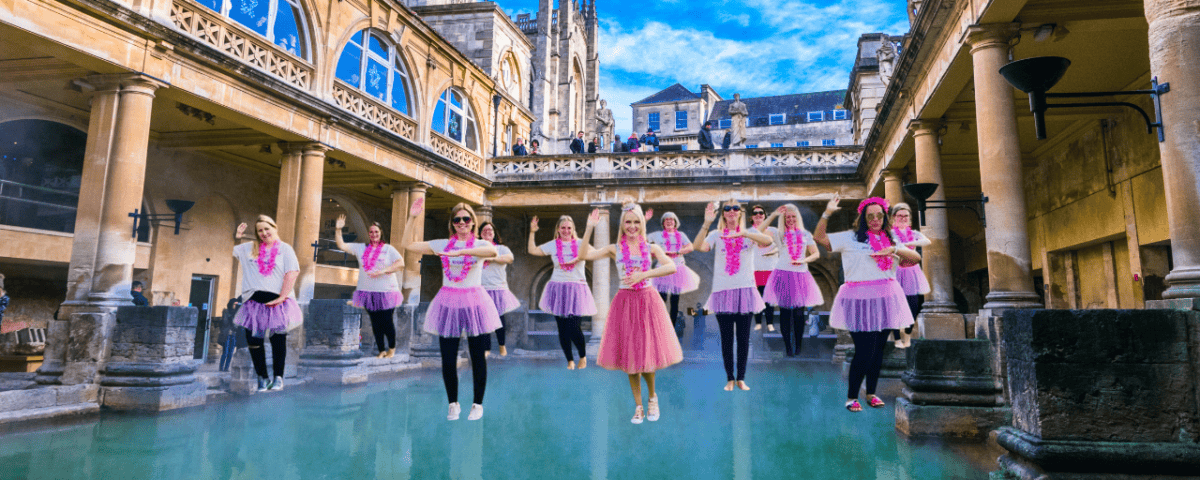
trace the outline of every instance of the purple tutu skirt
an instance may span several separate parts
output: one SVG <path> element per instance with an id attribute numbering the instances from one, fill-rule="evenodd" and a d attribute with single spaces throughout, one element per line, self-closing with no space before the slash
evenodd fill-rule
<path id="1" fill-rule="evenodd" d="M 502 326 L 499 315 L 492 300 L 481 286 L 464 288 L 442 287 L 429 305 L 423 327 L 425 332 L 443 337 L 459 337 L 465 331 L 467 336 L 475 336 L 491 333 Z"/>
<path id="2" fill-rule="evenodd" d="M 678 295 L 694 291 L 699 288 L 700 278 L 698 274 L 681 262 L 676 262 L 677 269 L 675 273 L 666 276 L 653 278 L 652 283 L 657 291 L 663 293 Z"/>
<path id="3" fill-rule="evenodd" d="M 485 290 L 493 302 L 499 314 L 502 315 L 517 309 L 520 307 L 520 303 L 513 293 L 507 289 L 498 289 L 494 290 Z"/>
<path id="4" fill-rule="evenodd" d="M 783 308 L 798 308 L 815 306 L 823 304 L 824 300 L 819 287 L 810 272 L 800 272 L 780 270 L 774 270 L 771 274 L 764 289 L 763 301 L 768 304 Z"/>
<path id="5" fill-rule="evenodd" d="M 303 323 L 303 315 L 299 306 L 293 298 L 288 298 L 279 305 L 270 307 L 252 300 L 245 301 L 235 316 L 234 323 L 247 329 L 255 337 L 265 337 L 273 334 L 291 331 Z"/>
<path id="6" fill-rule="evenodd" d="M 587 284 L 571 282 L 547 282 L 539 303 L 539 308 L 543 311 L 549 312 L 556 316 L 591 316 L 597 313 L 595 301 Z"/>
<path id="7" fill-rule="evenodd" d="M 601 341 L 597 361 L 600 366 L 610 370 L 620 370 L 628 374 L 651 373 L 682 361 L 683 354 L 665 306 L 658 293 L 648 288 L 634 289 L 620 289 L 612 302 Z"/>
<path id="8" fill-rule="evenodd" d="M 908 267 L 902 267 L 897 270 L 897 279 L 906 295 L 922 295 L 930 293 L 931 289 L 925 276 L 919 264 Z"/>
<path id="9" fill-rule="evenodd" d="M 915 323 L 900 283 L 893 279 L 885 279 L 862 282 L 847 282 L 841 286 L 835 299 L 830 318 L 830 326 L 836 329 L 854 331 L 880 331 L 892 329 L 903 329 Z"/>
<path id="10" fill-rule="evenodd" d="M 756 287 L 745 287 L 735 289 L 712 292 L 705 307 L 710 312 L 725 314 L 729 313 L 736 314 L 758 313 L 766 308 L 763 300 Z"/>
<path id="11" fill-rule="evenodd" d="M 353 294 L 352 301 L 353 305 L 371 311 L 378 311 L 394 309 L 404 301 L 401 292 L 396 291 L 388 292 L 380 292 L 356 290 Z"/>

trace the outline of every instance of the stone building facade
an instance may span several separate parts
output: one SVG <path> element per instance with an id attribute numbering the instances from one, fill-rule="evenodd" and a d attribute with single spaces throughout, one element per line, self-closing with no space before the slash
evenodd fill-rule
<path id="1" fill-rule="evenodd" d="M 697 136 L 716 103 L 722 100 L 721 96 L 707 84 L 700 85 L 700 93 L 693 92 L 677 83 L 646 98 L 632 104 L 633 114 L 632 132 L 640 137 L 650 129 L 655 131 L 661 145 L 686 145 L 686 149 L 698 149 Z"/>

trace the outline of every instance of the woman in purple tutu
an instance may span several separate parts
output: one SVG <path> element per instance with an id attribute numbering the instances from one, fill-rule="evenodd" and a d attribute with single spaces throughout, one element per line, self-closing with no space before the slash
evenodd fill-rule
<path id="1" fill-rule="evenodd" d="M 578 368 L 583 369 L 587 366 L 586 343 L 581 326 L 582 317 L 593 315 L 597 312 L 594 299 L 585 278 L 585 263 L 578 255 L 582 248 L 582 241 L 577 239 L 573 219 L 565 214 L 557 222 L 555 239 L 539 246 L 535 241 L 535 235 L 538 230 L 538 217 L 532 217 L 528 242 L 528 253 L 534 256 L 550 256 L 554 267 L 553 272 L 541 295 L 538 308 L 554 315 L 558 327 L 560 345 L 568 362 L 567 369 L 572 370 L 577 367 L 572 354 L 572 343 L 577 348 L 580 357 Z"/>
<path id="2" fill-rule="evenodd" d="M 871 407 L 881 408 L 886 404 L 875 395 L 885 342 L 892 331 L 913 325 L 913 318 L 906 301 L 904 292 L 896 278 L 899 261 L 920 261 L 920 255 L 898 242 L 891 229 L 887 201 L 877 197 L 866 198 L 859 205 L 854 230 L 827 234 L 828 218 L 839 209 L 840 195 L 834 194 L 813 233 L 814 240 L 831 251 L 841 253 L 845 283 L 839 288 L 831 313 L 831 326 L 837 329 L 848 330 L 854 342 L 854 356 L 850 366 L 847 410 L 855 413 L 863 410 L 857 398 L 865 376 L 866 392 Z"/>
<path id="3" fill-rule="evenodd" d="M 660 277 L 653 278 L 652 283 L 660 294 L 665 304 L 669 302 L 669 317 L 673 323 L 678 320 L 680 295 L 694 291 L 698 289 L 700 280 L 698 274 L 686 266 L 684 255 L 693 251 L 693 246 L 689 237 L 679 230 L 680 224 L 679 219 L 674 212 L 666 212 L 661 219 L 662 230 L 650 234 L 646 237 L 650 243 L 661 247 L 669 258 L 675 263 L 676 269 L 674 273 Z M 647 210 L 646 214 L 649 220 L 652 210 Z"/>
<path id="4" fill-rule="evenodd" d="M 379 353 L 376 358 L 389 358 L 395 355 L 396 333 L 394 319 L 394 310 L 403 300 L 398 283 L 394 274 L 404 268 L 403 256 L 393 246 L 383 242 L 381 225 L 374 221 L 367 229 L 368 243 L 344 243 L 341 230 L 345 227 L 346 216 L 342 214 L 335 221 L 335 241 L 338 249 L 351 253 L 359 259 L 360 267 L 357 286 L 352 298 L 352 304 L 367 311 Z"/>
<path id="5" fill-rule="evenodd" d="M 510 249 L 502 244 L 502 240 L 496 232 L 495 225 L 490 222 L 483 222 L 478 230 L 480 238 L 493 244 L 499 252 L 497 256 L 483 262 L 482 284 L 495 305 L 500 316 L 502 326 L 495 331 L 501 357 L 507 355 L 506 344 L 506 327 L 505 314 L 520 307 L 519 301 L 509 289 L 507 281 L 506 267 L 514 261 L 514 255 Z M 490 351 L 490 336 L 487 350 Z"/>
<path id="6" fill-rule="evenodd" d="M 233 254 L 240 262 L 242 275 L 242 297 L 245 301 L 235 316 L 234 323 L 245 328 L 247 342 L 251 359 L 258 377 L 257 391 L 282 390 L 287 348 L 287 333 L 302 324 L 303 318 L 300 308 L 292 296 L 296 280 L 299 274 L 299 264 L 293 248 L 279 239 L 275 221 L 266 215 L 259 215 L 255 224 L 256 234 L 253 241 L 240 244 L 234 247 Z M 264 346 L 266 337 L 271 340 L 273 376 L 268 375 Z M 237 228 L 235 237 L 240 239 L 248 224 L 242 223 Z"/>
<path id="7" fill-rule="evenodd" d="M 897 279 L 905 293 L 910 310 L 915 319 L 919 313 L 921 305 L 921 296 L 930 293 L 931 289 L 927 279 L 919 263 L 902 261 L 897 272 Z M 912 222 L 913 216 L 911 208 L 906 203 L 899 203 L 891 207 L 893 231 L 898 241 L 902 243 L 907 247 L 913 249 L 930 245 L 932 242 L 920 232 L 912 229 Z M 897 331 L 898 337 L 895 342 L 895 348 L 906 348 L 911 345 L 912 325 L 905 329 Z"/>
<path id="8" fill-rule="evenodd" d="M 774 242 L 770 237 L 755 230 L 746 228 L 741 204 L 736 200 L 731 200 L 722 207 L 720 228 L 708 234 L 708 228 L 717 217 L 717 203 L 707 204 L 704 222 L 696 238 L 695 250 L 699 252 L 715 251 L 711 294 L 705 308 L 715 314 L 719 325 L 724 365 L 727 375 L 726 391 L 731 391 L 736 387 L 742 390 L 750 390 L 744 381 L 748 354 L 751 317 L 766 308 L 754 281 L 753 248 L 770 246 Z M 737 351 L 736 376 L 733 355 L 735 335 Z"/>
<path id="9" fill-rule="evenodd" d="M 682 351 L 663 301 L 648 284 L 651 278 L 662 278 L 675 272 L 675 265 L 662 248 L 647 241 L 645 229 L 645 217 L 640 207 L 629 201 L 622 207 L 621 226 L 617 244 L 592 251 L 587 243 L 600 216 L 598 208 L 589 216 L 586 230 L 583 237 L 584 246 L 580 256 L 591 261 L 612 258 L 622 279 L 619 290 L 612 302 L 596 362 L 606 369 L 624 371 L 628 376 L 636 407 L 631 422 L 638 425 L 645 419 L 656 422 L 660 416 L 659 402 L 655 389 L 655 371 L 682 362 Z M 645 380 L 648 391 L 648 410 L 643 415 L 641 379 Z M 658 267 L 651 269 L 652 260 L 657 260 Z"/>
<path id="10" fill-rule="evenodd" d="M 766 300 L 765 293 L 766 284 L 777 263 L 779 249 L 777 244 L 773 243 L 765 247 L 755 247 L 754 252 L 754 276 L 757 289 L 760 294 L 764 296 L 764 310 L 754 315 L 755 330 L 760 330 L 765 322 L 768 331 L 775 332 L 774 323 L 775 303 Z M 769 237 L 774 241 L 777 237 L 777 229 L 771 226 L 764 207 L 756 203 L 750 209 L 751 228 Z"/>
<path id="11" fill-rule="evenodd" d="M 443 276 L 443 285 L 429 305 L 423 330 L 439 337 L 443 378 L 449 403 L 447 420 L 457 420 L 461 412 L 458 397 L 457 362 L 461 336 L 466 334 L 473 379 L 474 400 L 467 420 L 478 420 L 483 414 L 482 404 L 486 387 L 487 373 L 485 353 L 489 334 L 501 326 L 499 314 L 493 302 L 482 286 L 482 261 L 496 257 L 497 249 L 488 241 L 476 239 L 476 217 L 472 208 L 463 202 L 453 207 L 448 239 L 407 243 L 404 248 L 411 252 L 439 257 Z M 406 230 L 413 233 L 424 206 L 424 199 L 418 199 L 411 208 Z"/>
<path id="12" fill-rule="evenodd" d="M 804 229 L 802 218 L 798 209 L 794 204 L 787 204 L 780 207 L 768 218 L 768 222 L 777 216 L 781 216 L 775 235 L 775 243 L 781 251 L 764 288 L 764 303 L 777 306 L 780 312 L 780 330 L 785 346 L 786 356 L 793 357 L 798 353 L 802 344 L 805 310 L 809 307 L 823 304 L 824 300 L 820 290 L 809 270 L 808 264 L 818 259 L 820 254 L 811 234 Z"/>

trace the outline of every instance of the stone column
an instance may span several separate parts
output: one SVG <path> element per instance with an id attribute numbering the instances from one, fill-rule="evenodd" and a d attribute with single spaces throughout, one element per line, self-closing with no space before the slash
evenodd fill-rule
<path id="1" fill-rule="evenodd" d="M 420 254 L 405 252 L 405 269 L 403 277 L 402 290 L 407 302 L 420 302 L 421 278 Z M 416 201 L 425 199 L 428 184 L 418 182 L 409 186 L 407 196 L 408 203 L 400 214 L 407 222 L 409 209 Z M 414 232 L 403 232 L 406 240 L 417 242 L 424 240 L 424 227 L 428 207 L 427 205 L 424 213 L 413 223 Z M 415 300 L 411 297 L 415 294 Z"/>
<path id="2" fill-rule="evenodd" d="M 122 306 L 117 309 L 109 360 L 104 366 L 101 397 L 104 407 L 121 410 L 142 410 L 159 411 L 203 404 L 206 400 L 205 386 L 194 375 L 198 365 L 193 361 L 194 339 L 198 310 L 193 307 L 146 307 Z"/>
<path id="3" fill-rule="evenodd" d="M 903 172 L 899 170 L 890 169 L 881 171 L 884 183 L 885 198 L 891 206 L 903 202 L 902 180 L 901 176 Z"/>
<path id="4" fill-rule="evenodd" d="M 344 385 L 367 382 L 367 373 L 361 367 L 363 360 L 359 342 L 360 325 L 362 321 L 362 312 L 359 308 L 348 305 L 344 300 L 314 299 L 309 302 L 308 313 L 304 326 L 305 334 L 305 346 L 300 356 L 299 371 L 301 375 L 313 379 L 317 382 Z"/>
<path id="5" fill-rule="evenodd" d="M 981 183 L 983 192 L 989 199 L 985 206 L 987 219 L 986 238 L 990 290 L 986 298 L 985 309 L 1040 308 L 1039 298 L 1033 290 L 1030 248 L 1027 233 L 1027 221 L 1019 136 L 1013 101 L 1014 89 L 999 73 L 999 69 L 1008 62 L 1009 43 L 1018 33 L 1016 24 L 971 26 L 968 37 L 973 61 Z"/>
<path id="6" fill-rule="evenodd" d="M 611 262 L 606 259 L 592 263 L 592 291 L 597 309 L 596 315 L 592 317 L 592 334 L 588 343 L 598 344 L 603 334 L 612 297 L 610 293 L 610 270 Z M 600 212 L 600 218 L 595 228 L 592 245 L 596 249 L 606 248 L 611 243 L 610 234 L 610 217 L 609 204 L 593 204 L 592 208 L 598 208 Z"/>
<path id="7" fill-rule="evenodd" d="M 317 241 L 319 235 L 325 154 L 330 148 L 319 143 L 286 143 L 280 182 L 280 200 L 277 223 L 283 240 L 291 244 L 296 253 L 300 266 L 300 273 L 296 283 L 297 301 L 305 305 L 313 298 L 315 286 L 315 263 L 311 244 Z M 292 196 L 294 191 L 294 201 L 285 204 L 285 195 Z M 291 231 L 290 238 L 284 235 L 283 231 Z M 287 217 L 291 222 L 281 220 Z M 289 222 L 292 228 L 286 227 Z"/>
<path id="8" fill-rule="evenodd" d="M 947 212 L 946 208 L 932 208 L 925 211 L 925 225 L 920 227 L 921 231 L 932 243 L 922 249 L 922 268 L 930 280 L 931 293 L 927 296 L 921 312 L 936 313 L 958 313 L 953 300 L 953 290 L 950 265 L 949 234 Z M 934 183 L 940 185 L 928 200 L 941 201 L 946 200 L 944 183 L 941 168 L 940 149 L 937 132 L 942 125 L 939 121 L 915 120 L 909 126 L 914 138 L 917 176 L 918 183 Z"/>
<path id="9" fill-rule="evenodd" d="M 490 205 L 481 205 L 479 206 L 473 207 L 479 224 L 486 222 L 493 222 L 493 207 Z"/>
<path id="10" fill-rule="evenodd" d="M 1171 91 L 1161 97 L 1165 141 L 1159 143 L 1174 267 L 1166 278 L 1169 288 L 1162 294 L 1165 299 L 1200 299 L 1200 225 L 1195 220 L 1196 205 L 1200 203 L 1200 158 L 1196 154 L 1200 149 L 1200 138 L 1196 134 L 1196 125 L 1200 124 L 1200 64 L 1195 61 L 1200 52 L 1200 0 L 1145 0 L 1144 7 L 1149 26 L 1149 43 L 1151 71 L 1162 83 L 1170 83 Z M 1192 300 L 1188 308 L 1194 308 L 1198 301 Z"/>

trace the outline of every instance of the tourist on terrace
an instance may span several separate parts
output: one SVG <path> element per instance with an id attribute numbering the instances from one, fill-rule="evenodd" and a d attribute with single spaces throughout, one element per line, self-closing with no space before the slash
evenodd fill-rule
<path id="1" fill-rule="evenodd" d="M 839 209 L 840 195 L 835 194 L 828 204 L 813 233 L 815 242 L 833 252 L 841 252 L 845 282 L 840 288 L 834 301 L 830 322 L 833 328 L 849 331 L 855 345 L 854 356 L 849 369 L 848 401 L 845 406 L 850 412 L 861 412 L 862 408 L 857 398 L 865 376 L 866 392 L 871 407 L 882 408 L 886 404 L 875 395 L 882 359 L 884 346 L 891 331 L 904 328 L 914 323 L 902 288 L 895 278 L 899 261 L 918 262 L 921 256 L 895 239 L 890 224 L 887 201 L 877 197 L 866 198 L 859 205 L 854 230 L 827 235 L 828 218 Z"/>
<path id="2" fill-rule="evenodd" d="M 636 153 L 640 151 L 641 145 L 635 133 L 631 133 L 630 137 L 628 139 L 625 144 L 627 151 L 631 153 Z"/>
<path id="3" fill-rule="evenodd" d="M 474 399 L 467 420 L 479 420 L 483 415 L 483 402 L 487 379 L 487 369 L 485 353 L 490 333 L 501 327 L 500 317 L 493 302 L 482 286 L 482 261 L 496 257 L 498 251 L 490 242 L 476 239 L 476 215 L 468 204 L 460 203 L 450 210 L 452 214 L 448 227 L 449 239 L 421 242 L 412 241 L 405 245 L 406 250 L 424 255 L 434 255 L 440 258 L 443 281 L 442 286 L 429 305 L 423 327 L 424 331 L 438 336 L 443 378 L 449 404 L 447 420 L 458 420 L 461 410 L 458 400 L 458 385 L 457 362 L 461 336 L 466 333 L 472 373 Z M 419 199 L 412 205 L 405 232 L 414 232 L 424 209 L 424 199 Z"/>
<path id="4" fill-rule="evenodd" d="M 647 131 L 639 140 L 645 151 L 651 152 L 658 151 L 659 141 L 654 130 L 649 128 Z"/>
<path id="5" fill-rule="evenodd" d="M 245 328 L 245 333 L 251 359 L 258 377 L 257 391 L 276 391 L 282 389 L 287 351 L 287 333 L 302 324 L 303 318 L 300 308 L 292 296 L 296 280 L 299 274 L 299 264 L 293 248 L 279 239 L 275 221 L 269 216 L 259 215 L 255 224 L 256 234 L 253 241 L 242 243 L 234 247 L 233 255 L 240 262 L 242 277 L 242 298 L 246 299 L 234 318 L 234 323 Z M 265 342 L 268 336 L 271 344 L 273 376 L 268 376 L 266 365 Z M 237 228 L 235 237 L 240 239 L 248 226 L 242 222 Z"/>
<path id="6" fill-rule="evenodd" d="M 731 131 L 726 131 L 722 141 L 722 149 L 727 150 L 731 147 L 732 138 Z"/>
<path id="7" fill-rule="evenodd" d="M 662 248 L 667 256 L 674 262 L 676 268 L 674 273 L 653 279 L 653 284 L 662 297 L 665 305 L 669 300 L 670 307 L 669 311 L 672 322 L 679 321 L 679 300 L 681 295 L 698 289 L 700 280 L 699 275 L 687 266 L 683 255 L 693 251 L 693 246 L 689 237 L 679 230 L 680 222 L 676 214 L 672 212 L 668 212 L 662 215 L 661 222 L 662 230 L 648 235 L 648 241 Z M 652 212 L 647 211 L 647 221 Z"/>
<path id="8" fill-rule="evenodd" d="M 353 294 L 352 302 L 355 306 L 363 308 L 367 311 L 378 350 L 377 358 L 389 358 L 394 356 L 396 344 L 396 333 L 394 317 L 395 308 L 404 301 L 395 274 L 405 268 L 404 259 L 398 250 L 383 241 L 380 222 L 373 222 L 367 229 L 368 243 L 347 243 L 343 241 L 342 230 L 345 226 L 346 217 L 343 213 L 335 221 L 335 240 L 338 249 L 353 254 L 358 258 L 360 266 L 356 290 Z"/>
<path id="9" fill-rule="evenodd" d="M 706 121 L 699 133 L 698 141 L 700 150 L 714 150 L 714 145 L 711 130 L 711 121 Z"/>
<path id="10" fill-rule="evenodd" d="M 594 138 L 588 145 L 587 152 L 591 154 L 595 154 L 599 151 L 603 144 L 599 136 Z"/>
<path id="11" fill-rule="evenodd" d="M 921 296 L 930 293 L 931 289 L 919 263 L 901 261 L 897 275 L 897 279 L 905 293 L 909 308 L 914 318 L 920 313 Z M 911 209 L 906 203 L 899 203 L 891 208 L 892 221 L 895 237 L 908 248 L 914 249 L 930 245 L 932 242 L 920 232 L 912 229 L 913 214 Z M 896 332 L 898 336 L 895 342 L 895 348 L 906 348 L 911 345 L 912 325 Z"/>
<path id="12" fill-rule="evenodd" d="M 580 154 L 584 153 L 585 146 L 583 138 L 585 132 L 579 131 L 576 138 L 572 139 L 569 146 L 570 149 L 573 154 Z"/>
<path id="13" fill-rule="evenodd" d="M 757 290 L 762 296 L 767 280 L 774 269 L 778 253 L 778 244 L 774 242 L 779 232 L 766 221 L 766 209 L 761 205 L 756 204 L 751 207 L 751 219 L 753 224 L 752 228 L 766 235 L 772 239 L 772 243 L 767 246 L 754 248 L 754 277 Z M 755 314 L 755 330 L 760 330 L 764 322 L 767 326 L 768 331 L 774 331 L 774 304 L 764 300 L 766 306 L 762 312 Z"/>
<path id="14" fill-rule="evenodd" d="M 549 256 L 554 266 L 553 272 L 542 293 L 539 303 L 539 308 L 554 315 L 559 331 L 559 342 L 567 361 L 567 369 L 572 370 L 577 367 L 572 352 L 572 343 L 577 348 L 580 357 L 578 368 L 583 369 L 587 366 L 586 344 L 581 325 L 583 317 L 597 314 L 595 302 L 585 276 L 585 263 L 579 254 L 583 249 L 582 241 L 576 236 L 575 225 L 571 216 L 562 215 L 557 222 L 554 240 L 538 246 L 535 241 L 535 235 L 538 230 L 538 217 L 534 216 L 531 222 L 528 243 L 528 254 L 539 257 Z"/>
<path id="15" fill-rule="evenodd" d="M 495 332 L 501 356 L 507 356 L 506 343 L 506 321 L 504 315 L 520 307 L 519 301 L 509 289 L 507 281 L 506 267 L 514 261 L 514 254 L 508 247 L 504 246 L 493 222 L 483 222 L 479 229 L 479 237 L 495 246 L 498 252 L 497 256 L 483 262 L 482 284 L 495 306 L 500 315 L 501 325 Z M 486 350 L 491 351 L 490 336 Z"/>
<path id="16" fill-rule="evenodd" d="M 589 214 L 580 256 L 587 260 L 613 259 L 622 280 L 619 289 L 612 302 L 596 362 L 606 369 L 623 371 L 627 373 L 636 407 L 631 422 L 638 425 L 645 419 L 656 422 L 660 417 L 659 401 L 655 388 L 655 371 L 682 362 L 682 351 L 663 302 L 649 285 L 649 280 L 671 274 L 676 270 L 674 264 L 661 247 L 649 243 L 646 237 L 645 216 L 639 206 L 629 201 L 623 205 L 617 244 L 591 251 L 588 241 L 601 216 L 598 209 Z M 648 410 L 642 410 L 641 379 L 645 380 L 648 391 Z M 651 269 L 652 258 L 657 260 L 658 267 Z"/>
<path id="17" fill-rule="evenodd" d="M 149 300 L 143 295 L 144 285 L 142 281 L 133 281 L 131 285 L 131 291 L 132 301 L 135 306 L 149 306 Z"/>
<path id="18" fill-rule="evenodd" d="M 536 139 L 530 140 L 530 149 L 528 153 L 530 155 L 540 155 L 540 142 Z"/>
<path id="19" fill-rule="evenodd" d="M 515 141 L 515 144 L 512 148 L 512 156 L 523 156 L 528 155 L 528 151 L 527 151 L 522 138 L 518 137 Z"/>
<path id="20" fill-rule="evenodd" d="M 754 283 L 753 247 L 756 243 L 759 247 L 771 245 L 773 239 L 755 230 L 746 228 L 741 204 L 736 200 L 731 200 L 723 206 L 718 230 L 708 233 L 708 228 L 717 217 L 717 203 L 707 204 L 704 222 L 696 238 L 695 250 L 699 252 L 715 251 L 711 293 L 705 308 L 715 314 L 719 324 L 724 364 L 727 375 L 726 391 L 732 391 L 735 386 L 743 390 L 750 390 L 744 380 L 748 353 L 751 316 L 764 309 L 764 303 Z M 735 376 L 733 353 L 735 334 L 737 347 L 737 359 Z"/>
<path id="21" fill-rule="evenodd" d="M 811 307 L 823 304 L 824 300 L 820 290 L 809 270 L 808 264 L 819 259 L 820 254 L 811 234 L 804 228 L 802 218 L 798 209 L 794 204 L 787 204 L 778 208 L 764 223 L 769 224 L 776 216 L 780 216 L 774 242 L 785 252 L 777 261 L 765 285 L 764 302 L 779 307 L 780 317 L 780 329 L 785 347 L 786 356 L 792 357 L 798 354 L 801 348 L 807 307 Z"/>

